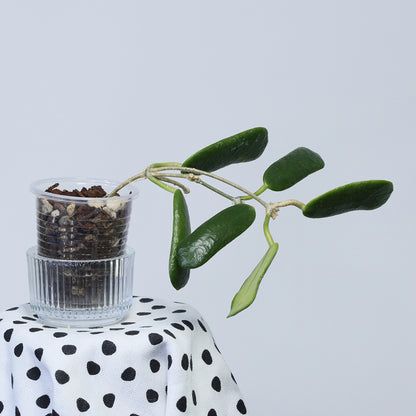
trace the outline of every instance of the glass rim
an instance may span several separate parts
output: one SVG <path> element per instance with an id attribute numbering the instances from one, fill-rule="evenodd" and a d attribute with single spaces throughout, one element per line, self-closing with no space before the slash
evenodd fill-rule
<path id="1" fill-rule="evenodd" d="M 123 182 L 104 178 L 78 177 L 52 177 L 37 180 L 31 183 L 30 188 L 31 192 L 38 197 L 43 197 L 51 199 L 56 199 L 75 202 L 105 200 L 133 200 L 138 196 L 139 192 L 138 188 L 133 184 L 131 183 L 125 186 L 120 192 L 124 192 L 120 196 L 106 197 L 83 197 L 63 195 L 46 192 L 46 189 L 56 183 L 64 183 L 69 182 L 80 185 L 80 187 L 85 186 L 99 185 L 111 187 L 112 188 L 106 191 L 110 192 L 121 183 Z"/>
<path id="2" fill-rule="evenodd" d="M 125 259 L 131 257 L 135 255 L 135 251 L 131 246 L 126 246 L 122 254 L 116 257 L 101 258 L 81 259 L 65 259 L 52 257 L 48 257 L 38 254 L 38 246 L 32 246 L 26 251 L 27 256 L 45 262 L 51 262 L 60 264 L 61 263 L 73 263 L 71 264 L 88 263 L 86 264 L 101 262 L 111 262 L 116 260 Z"/>

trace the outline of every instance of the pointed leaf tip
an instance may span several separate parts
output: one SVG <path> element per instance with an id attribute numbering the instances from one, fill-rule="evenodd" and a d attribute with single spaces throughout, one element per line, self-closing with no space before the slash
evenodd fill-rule
<path id="1" fill-rule="evenodd" d="M 266 253 L 249 276 L 245 281 L 233 299 L 228 317 L 232 317 L 250 306 L 254 301 L 258 291 L 259 286 L 263 277 L 275 256 L 278 250 L 278 243 L 273 243 L 268 249 Z"/>

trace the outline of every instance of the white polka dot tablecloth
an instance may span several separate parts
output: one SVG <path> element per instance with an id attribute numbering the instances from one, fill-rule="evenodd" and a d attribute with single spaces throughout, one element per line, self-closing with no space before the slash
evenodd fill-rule
<path id="1" fill-rule="evenodd" d="M 0 312 L 0 416 L 73 416 L 78 415 L 101 416 L 177 416 L 181 415 L 202 416 L 236 416 L 248 414 L 237 384 L 215 343 L 209 328 L 197 311 L 187 304 L 143 297 L 134 297 L 131 311 L 122 322 L 110 326 L 81 329 L 77 328 L 59 328 L 45 325 L 32 314 L 29 303 Z"/>

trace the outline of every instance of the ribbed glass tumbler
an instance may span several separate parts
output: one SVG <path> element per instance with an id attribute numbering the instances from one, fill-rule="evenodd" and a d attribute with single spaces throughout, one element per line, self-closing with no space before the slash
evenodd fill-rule
<path id="1" fill-rule="evenodd" d="M 134 259 L 134 250 L 127 247 L 123 255 L 111 259 L 89 260 L 66 260 L 50 258 L 39 255 L 36 245 L 27 251 L 29 278 L 30 304 L 33 311 L 46 323 L 59 326 L 83 327 L 108 325 L 117 322 L 122 319 L 131 306 L 132 294 Z"/>
<path id="2" fill-rule="evenodd" d="M 45 323 L 60 326 L 86 327 L 107 325 L 120 321 L 130 308 L 132 299 L 134 251 L 126 245 L 132 200 L 137 194 L 136 189 L 130 186 L 123 190 L 123 194 L 108 199 L 103 191 L 97 191 L 97 184 L 104 185 L 109 193 L 118 183 L 102 180 L 82 180 L 75 178 L 53 178 L 36 182 L 32 186 L 32 190 L 36 197 L 38 245 L 27 250 L 30 298 L 31 308 Z M 74 193 L 66 189 L 75 189 Z"/>

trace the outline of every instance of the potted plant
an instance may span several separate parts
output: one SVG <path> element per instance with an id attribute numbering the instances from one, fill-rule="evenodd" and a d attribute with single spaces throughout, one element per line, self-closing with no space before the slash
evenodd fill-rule
<path id="1" fill-rule="evenodd" d="M 297 207 L 306 218 L 319 218 L 332 216 L 355 210 L 370 210 L 378 208 L 387 201 L 393 190 L 392 182 L 384 180 L 369 180 L 351 183 L 336 188 L 305 203 L 292 199 L 279 202 L 266 202 L 261 196 L 267 189 L 276 192 L 288 189 L 306 177 L 324 167 L 324 162 L 318 154 L 308 148 L 300 147 L 282 157 L 265 169 L 260 187 L 254 192 L 213 172 L 232 164 L 255 160 L 262 154 L 268 142 L 268 131 L 262 127 L 256 127 L 216 142 L 193 154 L 182 163 L 155 163 L 108 191 L 100 190 L 99 200 L 89 200 L 88 204 L 96 210 L 94 215 L 106 217 L 111 206 L 123 206 L 121 217 L 130 213 L 130 200 L 135 193 L 130 188 L 132 183 L 142 179 L 147 179 L 167 191 L 173 193 L 173 223 L 169 262 L 169 273 L 171 284 L 177 289 L 183 288 L 188 282 L 191 270 L 202 266 L 220 250 L 248 229 L 257 215 L 252 201 L 264 208 L 263 230 L 267 245 L 266 252 L 252 272 L 245 280 L 232 301 L 229 316 L 233 316 L 250 306 L 256 296 L 261 281 L 277 252 L 279 245 L 274 240 L 270 231 L 270 220 L 276 218 L 279 210 L 285 206 Z M 198 184 L 226 198 L 230 205 L 192 231 L 191 227 L 185 195 L 189 193 L 188 187 L 184 185 L 183 180 Z M 88 230 L 77 233 L 84 236 L 83 245 L 88 246 L 92 241 L 93 252 L 112 256 L 123 253 L 128 220 L 121 220 L 123 230 L 112 242 L 119 250 L 114 253 L 108 248 L 103 249 Z M 68 211 L 77 198 L 83 198 L 76 189 L 69 197 L 64 216 L 56 212 L 62 209 L 52 204 L 52 208 L 44 202 L 38 202 L 41 211 L 50 211 L 47 218 L 40 216 L 39 230 L 44 230 L 48 221 L 53 224 L 48 227 L 60 229 L 54 222 L 53 215 L 60 216 L 58 222 L 67 222 Z M 53 256 L 60 252 L 56 246 L 51 250 L 38 239 L 38 255 Z M 55 183 L 49 183 L 44 192 L 62 196 L 62 192 Z M 70 242 L 72 229 L 70 225 L 65 231 L 63 239 Z M 217 182 L 236 191 L 232 194 L 218 187 Z M 82 276 L 79 282 L 84 283 L 86 276 Z M 106 273 L 99 269 L 102 276 Z M 117 219 L 119 214 L 113 214 Z M 124 192 L 124 197 L 119 194 Z"/>

